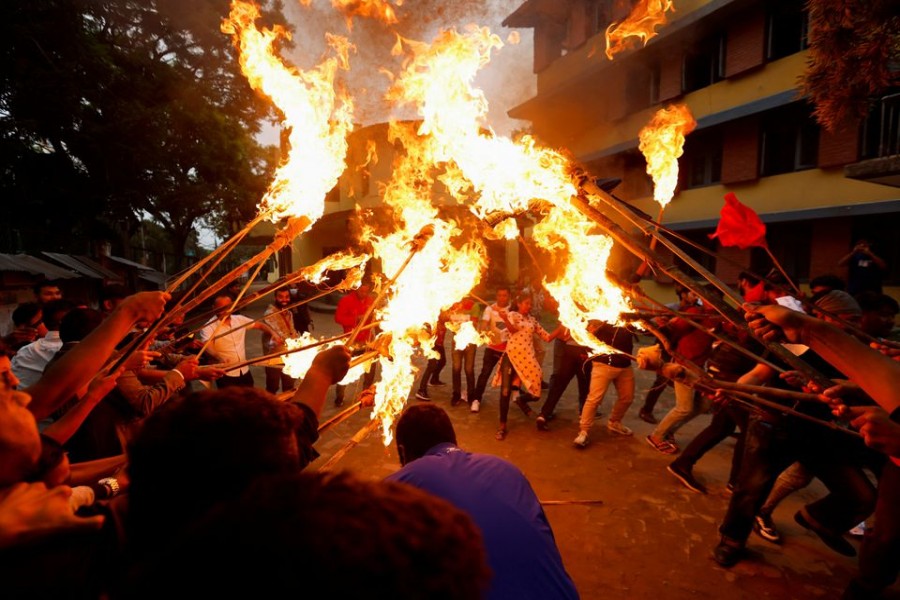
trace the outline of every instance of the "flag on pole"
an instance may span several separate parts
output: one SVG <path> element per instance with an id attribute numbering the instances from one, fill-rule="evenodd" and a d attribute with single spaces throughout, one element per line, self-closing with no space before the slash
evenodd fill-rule
<path id="1" fill-rule="evenodd" d="M 722 246 L 727 247 L 735 246 L 741 249 L 756 247 L 767 248 L 766 235 L 766 226 L 752 209 L 742 204 L 732 191 L 725 195 L 725 203 L 720 212 L 721 218 L 714 233 L 709 234 L 709 238 L 717 238 Z"/>

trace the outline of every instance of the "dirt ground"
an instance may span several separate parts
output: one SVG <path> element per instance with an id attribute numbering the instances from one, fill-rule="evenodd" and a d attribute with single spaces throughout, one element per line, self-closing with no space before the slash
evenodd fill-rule
<path id="1" fill-rule="evenodd" d="M 783 545 L 773 545 L 752 534 L 748 543 L 749 557 L 731 569 L 720 568 L 710 557 L 718 538 L 717 527 L 729 503 L 725 486 L 734 440 L 728 439 L 700 460 L 694 472 L 710 489 L 707 496 L 686 489 L 665 468 L 672 459 L 653 450 L 644 439 L 653 427 L 638 418 L 637 411 L 655 374 L 637 370 L 636 400 L 623 422 L 634 431 L 634 436 L 626 439 L 606 432 L 604 417 L 596 421 L 587 448 L 574 447 L 572 441 L 578 431 L 576 387 L 574 380 L 559 404 L 549 432 L 543 432 L 515 406 L 510 409 L 508 438 L 503 442 L 493 439 L 498 423 L 498 390 L 488 388 L 479 414 L 471 413 L 466 405 L 450 407 L 450 362 L 440 376 L 449 385 L 430 388 L 431 401 L 449 410 L 462 448 L 498 455 L 512 461 L 526 474 L 544 505 L 568 571 L 584 599 L 663 598 L 667 600 L 735 598 L 759 600 L 765 598 L 838 598 L 856 569 L 856 559 L 839 556 L 794 522 L 793 515 L 803 504 L 825 493 L 818 481 L 785 500 L 773 516 L 784 538 Z M 378 430 L 345 453 L 332 468 L 349 470 L 361 476 L 379 479 L 400 468 L 394 446 L 385 446 Z M 322 456 L 308 468 L 320 468 L 368 423 L 368 413 L 363 411 L 323 433 L 316 447 Z M 317 337 L 341 332 L 329 312 L 312 312 Z M 684 427 L 677 436 L 682 448 L 709 422 L 705 414 Z M 669 388 L 656 408 L 657 418 L 665 414 L 675 400 Z M 248 335 L 250 357 L 260 353 L 258 333 Z M 611 389 L 600 410 L 607 414 L 615 398 L 615 391 Z M 322 420 L 339 413 L 330 396 Z M 263 368 L 252 367 L 258 388 L 264 385 Z M 900 586 L 894 585 L 884 597 L 900 600 Z M 260 315 L 265 305 L 245 310 L 251 318 Z M 548 347 L 544 368 L 549 376 L 552 358 Z M 346 405 L 352 404 L 356 387 L 349 386 Z M 481 365 L 481 350 L 476 357 L 476 377 Z"/>

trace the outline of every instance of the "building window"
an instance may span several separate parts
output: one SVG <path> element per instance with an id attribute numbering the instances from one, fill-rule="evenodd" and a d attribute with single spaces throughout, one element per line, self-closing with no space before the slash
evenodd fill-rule
<path id="1" fill-rule="evenodd" d="M 778 261 L 792 281 L 808 281 L 810 275 L 812 239 L 812 222 L 808 220 L 796 221 L 766 224 L 767 234 L 766 238 L 769 249 Z M 755 267 L 754 272 L 764 275 L 774 266 L 768 254 L 763 248 L 754 248 L 751 265 Z M 759 269 L 761 265 L 765 265 L 765 269 Z"/>
<path id="2" fill-rule="evenodd" d="M 797 104 L 769 112 L 761 121 L 761 149 L 760 172 L 761 176 L 769 176 L 817 167 L 819 129 L 805 106 Z"/>
<path id="3" fill-rule="evenodd" d="M 803 3 L 797 0 L 783 1 L 770 6 L 767 18 L 767 60 L 776 60 L 801 51 L 808 47 L 808 14 L 803 8 Z"/>
<path id="4" fill-rule="evenodd" d="M 685 190 L 720 183 L 721 179 L 723 148 L 723 141 L 721 130 L 714 129 L 692 134 L 686 137 L 683 156 L 679 159 L 680 165 L 681 185 Z"/>
<path id="5" fill-rule="evenodd" d="M 708 236 L 712 231 L 706 230 L 693 230 L 689 231 L 678 231 L 679 235 L 686 239 L 679 241 L 678 246 L 692 259 L 698 263 L 707 270 L 714 273 L 716 269 L 716 241 Z M 673 262 L 677 267 L 686 272 L 693 272 L 693 268 L 691 267 L 681 259 L 676 257 Z"/>
<path id="6" fill-rule="evenodd" d="M 682 91 L 686 93 L 706 87 L 724 78 L 725 54 L 725 39 L 723 34 L 717 34 L 704 40 L 687 51 L 684 57 L 682 77 Z"/>
<path id="7" fill-rule="evenodd" d="M 867 159 L 891 156 L 900 154 L 900 89 L 895 92 L 885 96 L 876 102 L 862 126 L 861 131 L 861 158 Z"/>
<path id="8" fill-rule="evenodd" d="M 660 68 L 657 63 L 649 67 L 636 66 L 628 72 L 625 87 L 626 102 L 628 106 L 628 112 L 636 112 L 659 102 Z"/>

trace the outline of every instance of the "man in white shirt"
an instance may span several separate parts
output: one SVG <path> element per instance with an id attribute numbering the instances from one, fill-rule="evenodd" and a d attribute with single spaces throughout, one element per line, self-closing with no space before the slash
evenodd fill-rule
<path id="1" fill-rule="evenodd" d="M 212 339 L 207 348 L 208 353 L 224 366 L 246 362 L 246 332 L 250 329 L 256 329 L 268 334 L 277 345 L 284 341 L 274 330 L 262 321 L 256 322 L 242 315 L 228 313 L 233 301 L 229 295 L 219 295 L 214 300 L 213 307 L 217 314 L 199 331 L 198 338 L 204 343 Z M 216 380 L 217 387 L 241 386 L 254 387 L 254 381 L 248 365 L 227 371 L 225 375 Z"/>
<path id="2" fill-rule="evenodd" d="M 12 360 L 12 370 L 20 382 L 19 389 L 25 389 L 36 383 L 41 377 L 46 366 L 63 344 L 59 336 L 59 326 L 62 319 L 75 305 L 70 301 L 60 299 L 49 301 L 43 308 L 43 320 L 48 330 L 45 336 L 19 349 Z"/>

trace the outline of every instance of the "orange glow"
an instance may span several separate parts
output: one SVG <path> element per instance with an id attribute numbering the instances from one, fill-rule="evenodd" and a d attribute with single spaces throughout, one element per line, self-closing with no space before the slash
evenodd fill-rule
<path id="1" fill-rule="evenodd" d="M 222 23 L 222 31 L 233 36 L 235 45 L 239 50 L 241 68 L 253 88 L 268 96 L 282 112 L 290 146 L 288 158 L 278 167 L 273 181 L 258 207 L 273 223 L 287 217 L 306 216 L 313 224 L 323 215 L 325 196 L 336 184 L 345 167 L 347 136 L 352 129 L 353 104 L 350 97 L 337 92 L 334 83 L 338 70 L 349 68 L 349 52 L 353 47 L 346 38 L 325 34 L 335 56 L 323 60 L 317 67 L 305 71 L 285 65 L 275 52 L 275 43 L 280 38 L 290 39 L 289 31 L 279 26 L 269 29 L 259 29 L 255 23 L 260 17 L 259 7 L 253 3 L 233 0 L 229 17 Z"/>
<path id="2" fill-rule="evenodd" d="M 477 346 L 490 344 L 491 340 L 490 333 L 478 331 L 472 321 L 465 321 L 460 323 L 447 322 L 447 329 L 454 333 L 454 348 L 457 350 L 464 350 L 468 345 L 473 344 Z"/>
<path id="3" fill-rule="evenodd" d="M 659 110 L 650 122 L 639 133 L 640 142 L 639 147 L 647 162 L 647 173 L 652 177 L 654 184 L 654 199 L 664 208 L 673 197 L 678 180 L 678 158 L 682 155 L 685 138 L 697 125 L 688 107 L 682 104 L 665 107 Z"/>
<path id="4" fill-rule="evenodd" d="M 382 0 L 332 0 L 332 6 L 342 13 L 345 17 L 348 29 L 352 29 L 352 17 L 356 16 L 375 19 L 389 26 L 398 22 L 394 9 L 389 2 Z M 402 1 L 398 1 L 394 3 L 398 6 L 402 5 Z M 310 0 L 305 0 L 304 3 L 308 4 Z"/>
<path id="5" fill-rule="evenodd" d="M 560 305 L 560 320 L 576 333 L 577 339 L 597 352 L 610 350 L 584 331 L 588 321 L 598 319 L 616 323 L 620 312 L 629 309 L 623 293 L 605 278 L 605 265 L 613 242 L 570 206 L 569 200 L 577 191 L 568 160 L 560 153 L 539 146 L 527 135 L 516 141 L 494 135 L 485 122 L 487 104 L 482 92 L 471 85 L 479 69 L 488 63 L 491 51 L 503 44 L 486 29 L 471 28 L 465 35 L 452 30 L 441 32 L 431 45 L 402 40 L 411 53 L 389 93 L 391 101 L 414 104 L 423 119 L 417 133 L 430 138 L 428 146 L 433 164 L 447 165 L 439 179 L 458 200 L 470 203 L 474 213 L 482 217 L 497 213 L 515 213 L 527 210 L 534 200 L 551 205 L 548 214 L 534 229 L 534 242 L 553 253 L 566 255 L 569 259 L 561 277 L 546 277 L 543 283 Z M 512 218 L 496 227 L 516 236 L 519 232 Z"/>
<path id="6" fill-rule="evenodd" d="M 638 0 L 628 17 L 620 22 L 610 24 L 606 31 L 606 55 L 609 60 L 613 60 L 614 55 L 629 48 L 628 38 L 638 38 L 645 46 L 650 39 L 657 35 L 656 28 L 667 23 L 665 12 L 675 10 L 672 0 Z"/>
<path id="7" fill-rule="evenodd" d="M 299 272 L 303 280 L 316 284 L 321 283 L 328 271 L 335 271 L 352 269 L 345 278 L 342 287 L 349 289 L 358 287 L 363 273 L 370 256 L 366 254 L 354 254 L 348 251 L 340 251 L 330 255 L 309 266 L 303 268 Z"/>

